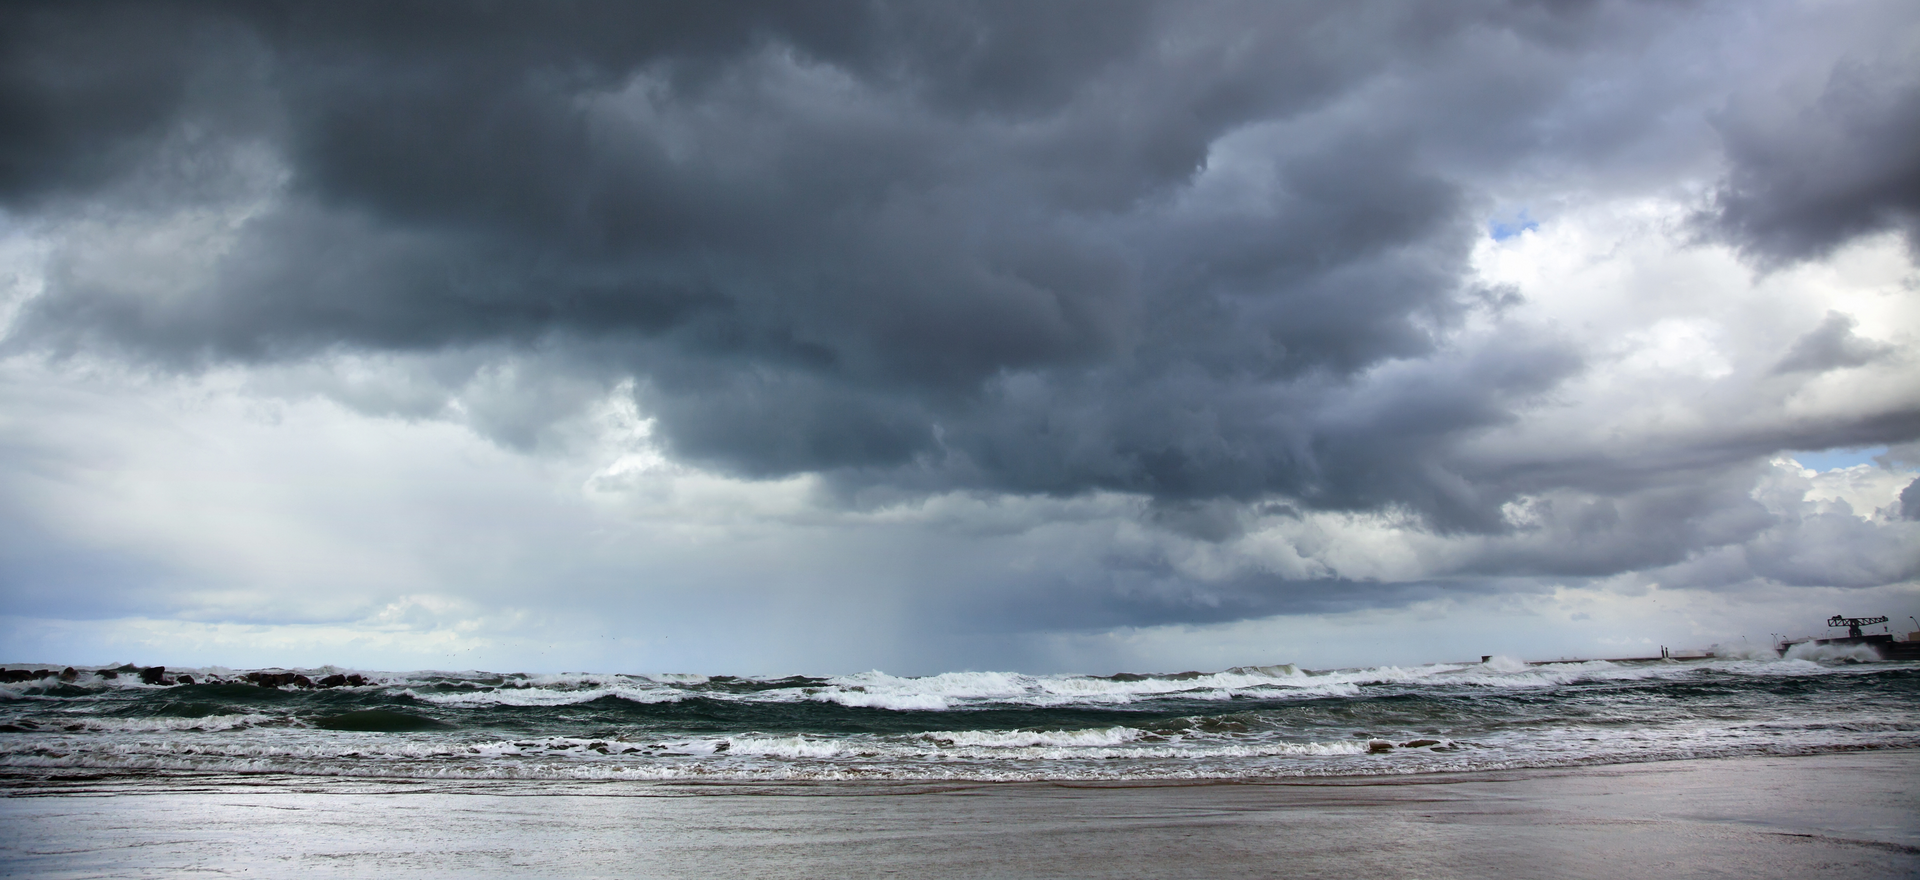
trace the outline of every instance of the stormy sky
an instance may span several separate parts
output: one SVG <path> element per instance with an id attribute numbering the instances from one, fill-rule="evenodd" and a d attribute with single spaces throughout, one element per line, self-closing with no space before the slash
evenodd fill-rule
<path id="1" fill-rule="evenodd" d="M 1920 615 L 1920 16 L 1909 2 L 1100 3 L 11 3 L 0 9 L 0 650 L 5 661 L 703 672 L 1148 671 L 1283 662 L 1325 666 L 1512 657 L 1623 656 L 1819 633 L 1828 614 Z"/>

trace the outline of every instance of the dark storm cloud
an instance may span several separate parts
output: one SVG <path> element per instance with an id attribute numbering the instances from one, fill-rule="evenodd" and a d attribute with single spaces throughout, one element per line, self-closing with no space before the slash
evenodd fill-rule
<path id="1" fill-rule="evenodd" d="M 174 123 L 200 61 L 188 49 L 199 21 L 160 7 L 33 7 L 22 4 L 10 7 L 0 41 L 0 117 L 6 120 L 7 135 L 0 145 L 0 192 L 15 210 L 55 193 L 89 190 L 128 172 L 142 161 Z"/>
<path id="2" fill-rule="evenodd" d="M 1911 145 L 1920 142 L 1920 75 L 1908 59 L 1896 66 L 1894 61 L 1850 63 L 1835 69 L 1817 101 L 1783 113 L 1777 106 L 1749 107 L 1736 105 L 1719 123 L 1732 168 L 1708 223 L 1764 262 L 1775 263 L 1819 256 L 1860 235 L 1892 230 L 1904 234 L 1911 250 L 1920 253 L 1920 152 Z"/>
<path id="3" fill-rule="evenodd" d="M 1609 498 L 1547 498 L 1539 529 L 1557 540 L 1492 551 L 1461 571 L 1584 576 L 1673 561 L 1759 527 L 1715 519 L 1711 505 L 1749 514 L 1720 479 L 1781 438 L 1676 453 L 1676 462 L 1561 461 L 1553 466 L 1463 458 L 1461 443 L 1501 424 L 1586 365 L 1570 342 L 1498 338 L 1470 356 L 1442 358 L 1438 338 L 1501 300 L 1471 283 L 1470 251 L 1485 233 L 1489 174 L 1626 163 L 1673 111 L 1638 53 L 1695 14 L 1683 4 L 1148 4 L 1104 2 L 432 5 L 411 3 L 9 5 L 0 55 L 0 204 L 26 222 L 170 225 L 230 208 L 204 273 L 169 282 L 146 251 L 74 246 L 51 257 L 47 289 L 14 325 L 13 347 L 102 351 L 164 366 L 288 362 L 334 353 L 518 352 L 606 381 L 635 378 L 635 395 L 676 458 L 754 477 L 821 471 L 849 500 L 875 485 L 910 492 L 963 488 L 1067 496 L 1105 489 L 1150 497 L 1150 522 L 1203 541 L 1230 541 L 1276 495 L 1309 509 L 1407 512 L 1449 534 L 1505 534 L 1514 497 L 1573 487 Z M 1764 257 L 1803 258 L 1865 233 L 1914 227 L 1916 90 L 1861 66 L 1843 69 L 1808 107 L 1734 107 L 1718 122 L 1731 170 L 1704 224 Z M 1239 617 L 1345 602 L 1406 601 L 1404 588 L 1331 581 L 1283 589 L 1258 578 L 1195 607 Z M 1857 366 L 1883 354 L 1836 314 L 1782 356 L 1782 374 Z M 507 444 L 531 449 L 554 406 L 502 404 L 476 425 Z M 1860 436 L 1869 420 L 1809 427 L 1794 449 Z M 1912 438 L 1911 413 L 1882 414 L 1878 443 Z M 1677 475 L 1690 483 L 1664 495 L 1646 488 Z M 1140 620 L 1174 613 L 1126 599 Z"/>
<path id="4" fill-rule="evenodd" d="M 1224 6 L 1190 10 L 1103 3 L 1050 6 L 1039 16 L 1022 6 L 769 5 L 726 10 L 595 5 L 469 11 L 415 5 L 103 7 L 18 9 L 7 102 L 31 134 L 12 155 L 5 199 L 17 209 L 115 200 L 115 184 L 150 176 L 159 151 L 266 142 L 291 174 L 291 200 L 247 225 L 207 284 L 161 297 L 131 295 L 87 253 L 54 264 L 55 292 L 34 304 L 18 334 L 52 343 L 114 345 L 166 360 L 289 358 L 336 347 L 405 350 L 562 337 L 628 339 L 615 367 L 644 374 L 666 438 L 682 456 L 753 474 L 904 464 L 948 451 L 983 485 L 1067 493 L 1100 486 L 1182 495 L 1252 495 L 1297 483 L 1303 463 L 1269 453 L 1270 427 L 1207 424 L 1222 401 L 1272 406 L 1289 376 L 1343 374 L 1431 349 L 1430 324 L 1459 313 L 1458 278 L 1474 231 L 1457 186 L 1423 169 L 1407 132 L 1360 130 L 1315 137 L 1275 162 L 1283 185 L 1253 215 L 1161 223 L 1162 202 L 1204 166 L 1210 144 L 1236 127 L 1318 108 L 1474 20 L 1392 9 L 1345 17 L 1309 7 Z M 1161 435 L 1093 441 L 1104 460 L 1046 475 L 1009 461 L 1003 448 L 1043 441 L 1001 416 L 1003 387 L 1032 381 L 1049 403 L 1063 394 L 1098 394 L 1086 425 Z M 1132 423 L 1176 402 L 1119 400 L 1157 383 L 1196 414 L 1179 436 Z M 234 93 L 268 109 L 235 112 Z M 1107 401 L 1144 415 L 1099 413 Z"/>

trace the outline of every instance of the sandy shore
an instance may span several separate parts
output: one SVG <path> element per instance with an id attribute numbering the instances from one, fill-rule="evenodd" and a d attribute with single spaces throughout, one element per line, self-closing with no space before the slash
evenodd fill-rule
<path id="1" fill-rule="evenodd" d="M 1920 874 L 1920 751 L 1890 751 L 1784 758 L 1751 758 L 1389 779 L 1139 786 L 1038 784 L 937 786 L 855 784 L 771 786 L 332 783 L 289 778 L 98 779 L 45 784 L 14 778 L 0 801 L 0 875 L 41 877 L 107 877 L 241 873 L 253 876 L 450 877 L 456 876 L 785 877 L 1595 877 L 1911 877 Z"/>

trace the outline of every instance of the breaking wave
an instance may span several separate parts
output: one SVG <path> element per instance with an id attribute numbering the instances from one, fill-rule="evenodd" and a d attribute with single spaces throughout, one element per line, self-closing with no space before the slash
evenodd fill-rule
<path id="1" fill-rule="evenodd" d="M 78 669 L 0 685 L 0 773 L 48 776 L 78 772 L 244 773 L 455 779 L 701 780 L 1054 780 L 1248 778 L 1416 773 L 1920 746 L 1920 665 L 1870 662 L 1831 649 L 1773 658 L 1531 665 L 1499 657 L 1484 663 L 1310 671 L 1282 665 L 1170 674 L 1097 676 L 970 672 L 906 678 L 877 671 L 835 677 L 431 672 L 169 670 L 154 683 L 122 670 Z"/>

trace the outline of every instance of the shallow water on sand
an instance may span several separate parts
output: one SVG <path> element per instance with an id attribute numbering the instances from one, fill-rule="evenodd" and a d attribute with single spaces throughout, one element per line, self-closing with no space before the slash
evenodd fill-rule
<path id="1" fill-rule="evenodd" d="M 1920 751 L 1893 750 L 1782 758 L 1730 758 L 1587 768 L 1229 783 L 717 783 L 538 780 L 363 780 L 278 776 L 129 777 L 17 783 L 0 800 L 0 875 L 47 877 L 141 877 L 209 873 L 317 877 L 878 877 L 1293 877 L 1564 878 L 1697 877 L 1893 878 L 1920 874 Z"/>

